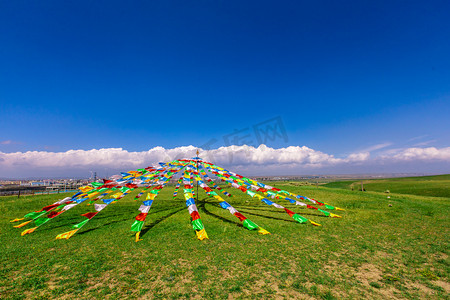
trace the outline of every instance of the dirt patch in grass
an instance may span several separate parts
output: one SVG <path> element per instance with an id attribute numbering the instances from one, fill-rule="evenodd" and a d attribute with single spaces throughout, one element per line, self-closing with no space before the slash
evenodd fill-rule
<path id="1" fill-rule="evenodd" d="M 449 294 L 450 294 L 450 286 L 449 282 L 444 281 L 440 280 L 435 280 L 437 281 L 433 281 L 433 284 L 440 287 L 445 290 L 446 293 Z"/>
<path id="2" fill-rule="evenodd" d="M 381 296 L 380 298 L 385 299 L 399 299 L 395 294 L 395 289 L 393 287 L 389 287 L 387 288 L 379 289 L 378 291 Z"/>
<path id="3" fill-rule="evenodd" d="M 372 264 L 367 263 L 362 265 L 358 269 L 356 273 L 357 279 L 364 285 L 365 289 L 368 287 L 372 287 L 375 294 L 380 295 L 380 298 L 387 299 L 399 299 L 395 295 L 395 288 L 391 286 L 387 286 L 383 284 L 380 284 L 380 280 L 382 280 L 382 271 L 376 266 Z"/>
<path id="4" fill-rule="evenodd" d="M 370 282 L 375 282 L 379 281 L 382 277 L 381 278 L 382 273 L 375 265 L 366 263 L 359 267 L 356 273 L 357 278 L 365 285 L 368 286 L 370 285 Z"/>
<path id="5" fill-rule="evenodd" d="M 406 284 L 406 288 L 414 290 L 415 289 L 419 291 L 419 293 L 423 296 L 429 296 L 433 295 L 434 291 L 428 287 L 420 283 L 416 282 L 411 282 Z"/>

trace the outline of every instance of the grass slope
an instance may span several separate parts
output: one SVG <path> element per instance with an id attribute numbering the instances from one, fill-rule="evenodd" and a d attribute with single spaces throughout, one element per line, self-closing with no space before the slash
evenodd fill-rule
<path id="1" fill-rule="evenodd" d="M 443 197 L 450 197 L 450 175 L 439 175 L 435 176 L 411 177 L 381 179 L 363 180 L 364 188 L 367 191 L 372 191 L 383 192 L 388 190 L 392 193 L 417 195 Z M 359 181 L 351 180 L 349 181 L 338 181 L 325 184 L 322 186 L 333 188 L 352 189 L 359 190 L 361 182 Z"/>
<path id="2" fill-rule="evenodd" d="M 372 192 L 357 193 L 341 189 L 285 186 L 285 188 L 347 209 L 340 219 L 324 218 L 313 210 L 302 209 L 280 199 L 279 203 L 323 225 L 319 227 L 297 223 L 282 211 L 254 200 L 233 189 L 229 202 L 250 219 L 273 234 L 260 235 L 241 226 L 239 220 L 217 205 L 217 201 L 201 193 L 198 208 L 210 239 L 201 242 L 196 239 L 181 195 L 174 201 L 170 200 L 173 187 L 164 189 L 158 197 L 148 215 L 141 242 L 135 243 L 130 228 L 140 203 L 133 201 L 133 194 L 106 208 L 69 240 L 54 240 L 57 234 L 70 230 L 72 225 L 84 219 L 79 214 L 94 210 L 92 206 L 80 205 L 49 222 L 32 234 L 21 237 L 20 232 L 25 228 L 15 229 L 9 220 L 52 203 L 59 195 L 49 195 L 22 197 L 1 197 L 0 202 L 0 299 L 179 299 L 217 299 L 236 298 L 271 299 L 275 298 L 318 299 L 358 299 L 414 298 L 449 299 L 449 215 L 450 199 L 402 195 L 394 195 L 388 200 L 384 194 Z"/>

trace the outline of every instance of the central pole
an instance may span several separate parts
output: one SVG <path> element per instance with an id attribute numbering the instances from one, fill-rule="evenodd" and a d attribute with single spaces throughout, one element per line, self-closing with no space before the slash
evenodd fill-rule
<path id="1" fill-rule="evenodd" d="M 199 156 L 198 158 L 199 152 L 199 151 L 197 148 L 196 155 L 197 155 L 196 160 L 196 168 L 197 174 L 196 178 L 197 178 L 199 169 L 198 166 L 198 162 Z M 196 190 L 196 199 L 197 197 L 196 202 L 200 201 L 198 199 L 198 180 L 196 180 L 197 189 Z"/>

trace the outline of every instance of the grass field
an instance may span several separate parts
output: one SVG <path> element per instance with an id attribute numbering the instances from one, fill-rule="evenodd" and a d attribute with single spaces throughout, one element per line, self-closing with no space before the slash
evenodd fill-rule
<path id="1" fill-rule="evenodd" d="M 393 178 L 381 179 L 363 180 L 364 188 L 367 191 L 383 192 L 388 190 L 393 193 L 441 197 L 450 197 L 450 174 L 445 175 L 428 176 L 416 177 Z M 347 189 L 360 190 L 361 184 L 361 180 L 347 180 L 345 181 L 340 181 L 332 182 L 322 185 L 326 187 Z"/>
<path id="2" fill-rule="evenodd" d="M 84 220 L 79 214 L 94 210 L 91 206 L 80 205 L 44 225 L 32 234 L 21 237 L 20 232 L 25 228 L 17 229 L 8 221 L 51 203 L 64 195 L 46 195 L 22 197 L 0 197 L 1 218 L 0 223 L 0 299 L 134 299 L 200 299 L 272 299 L 276 298 L 317 299 L 385 299 L 389 298 L 432 299 L 449 299 L 449 243 L 450 237 L 449 198 L 392 194 L 389 200 L 385 194 L 376 192 L 353 192 L 349 190 L 307 186 L 302 187 L 286 184 L 283 188 L 345 208 L 341 219 L 323 217 L 314 211 L 295 207 L 280 200 L 279 203 L 323 225 L 319 227 L 297 223 L 284 212 L 233 191 L 229 202 L 250 219 L 273 234 L 260 235 L 241 226 L 239 220 L 217 205 L 217 201 L 201 192 L 198 204 L 200 214 L 210 239 L 198 242 L 190 224 L 188 213 L 180 194 L 175 201 L 169 200 L 174 187 L 168 187 L 161 192 L 150 211 L 140 242 L 136 243 L 130 229 L 141 202 L 133 202 L 133 194 L 106 208 L 69 240 L 54 240 L 57 234 L 68 231 L 72 225 Z"/>

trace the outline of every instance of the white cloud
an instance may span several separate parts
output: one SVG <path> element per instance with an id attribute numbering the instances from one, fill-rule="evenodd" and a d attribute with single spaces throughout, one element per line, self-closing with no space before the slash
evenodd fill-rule
<path id="1" fill-rule="evenodd" d="M 348 162 L 360 162 L 367 161 L 370 157 L 370 153 L 368 152 L 362 152 L 358 153 L 354 153 L 349 155 L 345 161 Z"/>
<path id="2" fill-rule="evenodd" d="M 390 142 L 385 142 L 387 143 L 382 143 L 371 146 L 365 149 L 361 150 L 361 152 L 370 152 L 384 148 L 391 146 L 393 144 Z"/>
<path id="3" fill-rule="evenodd" d="M 414 147 L 424 146 L 428 145 L 437 141 L 438 140 L 428 140 L 430 141 L 426 141 L 414 144 L 415 145 L 411 145 Z"/>
<path id="4" fill-rule="evenodd" d="M 443 161 L 450 162 L 450 147 L 442 148 L 439 149 L 434 147 L 423 148 L 419 148 L 415 147 L 417 148 L 397 149 L 389 152 L 379 157 L 384 160 L 403 161 L 418 161 L 416 160 L 425 161 Z"/>
<path id="5" fill-rule="evenodd" d="M 261 145 L 259 147 L 255 148 L 251 146 L 244 145 L 242 146 L 236 146 L 222 147 L 214 150 L 202 151 L 200 156 L 213 161 L 218 164 L 235 165 L 280 165 L 301 164 L 311 166 L 319 166 L 323 164 L 335 164 L 343 161 L 343 159 L 339 159 L 331 155 L 303 146 L 292 146 L 285 148 L 276 149 Z"/>
<path id="6" fill-rule="evenodd" d="M 5 141 L 0 141 L 0 144 L 3 145 L 8 145 L 17 144 L 19 143 L 11 140 L 3 140 Z"/>
<path id="7" fill-rule="evenodd" d="M 422 136 L 417 136 L 409 139 L 408 141 L 411 142 L 409 141 L 413 141 L 417 140 L 422 139 L 429 136 L 430 135 L 420 135 Z"/>
<path id="8" fill-rule="evenodd" d="M 274 173 L 281 174 L 287 170 L 291 173 L 299 174 L 306 171 L 313 172 L 318 172 L 326 170 L 335 170 L 330 172 L 339 173 L 339 170 L 355 166 L 364 167 L 379 164 L 389 165 L 401 162 L 441 162 L 450 163 L 450 148 L 437 148 L 433 147 L 423 148 L 391 149 L 373 157 L 368 151 L 351 154 L 343 158 L 337 158 L 333 155 L 312 149 L 305 146 L 293 146 L 276 149 L 262 145 L 257 148 L 245 145 L 224 147 L 216 149 L 200 151 L 200 157 L 224 167 L 235 168 L 236 171 L 267 174 Z M 126 171 L 176 159 L 196 157 L 196 146 L 187 146 L 167 149 L 159 146 L 146 151 L 132 152 L 119 148 L 109 148 L 86 150 L 69 150 L 65 152 L 33 151 L 8 153 L 0 152 L 0 176 L 4 177 L 14 174 L 14 176 L 38 176 L 44 172 L 50 176 L 54 174 L 72 176 L 76 170 L 105 170 L 105 169 Z M 363 171 L 370 172 L 370 168 Z"/>

